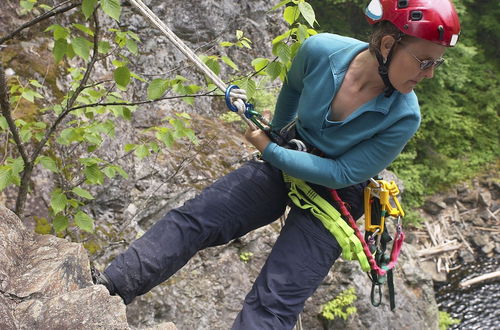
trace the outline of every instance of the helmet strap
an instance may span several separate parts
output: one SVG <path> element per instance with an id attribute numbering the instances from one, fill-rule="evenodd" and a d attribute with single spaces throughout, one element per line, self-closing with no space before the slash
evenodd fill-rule
<path id="1" fill-rule="evenodd" d="M 375 54 L 379 64 L 378 69 L 379 74 L 381 77 L 385 85 L 384 94 L 385 97 L 390 97 L 395 90 L 395 89 L 391 82 L 390 81 L 388 74 L 389 69 L 389 65 L 391 61 L 395 43 L 391 48 L 386 59 L 384 59 L 382 55 L 378 49 L 375 51 Z"/>

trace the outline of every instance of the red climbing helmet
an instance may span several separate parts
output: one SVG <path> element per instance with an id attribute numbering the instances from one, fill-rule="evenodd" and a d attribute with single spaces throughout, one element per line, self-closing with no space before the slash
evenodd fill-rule
<path id="1" fill-rule="evenodd" d="M 391 22 L 405 34 L 423 39 L 449 47 L 455 46 L 458 40 L 460 32 L 460 25 L 458 16 L 454 7 L 450 0 L 372 0 L 369 4 L 365 11 L 367 19 L 370 24 L 386 20 Z"/>

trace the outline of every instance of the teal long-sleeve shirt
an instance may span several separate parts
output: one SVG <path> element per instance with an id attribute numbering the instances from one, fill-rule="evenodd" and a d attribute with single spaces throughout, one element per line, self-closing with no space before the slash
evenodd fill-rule
<path id="1" fill-rule="evenodd" d="M 417 97 L 413 91 L 405 94 L 396 91 L 388 98 L 381 94 L 361 106 L 342 121 L 332 121 L 328 119 L 331 103 L 341 85 L 349 65 L 355 56 L 368 48 L 368 44 L 355 39 L 332 34 L 323 33 L 310 37 L 305 41 L 294 59 L 287 78 L 279 94 L 272 123 L 273 129 L 279 129 L 295 119 L 297 130 L 302 139 L 322 151 L 325 157 L 283 148 L 274 143 L 270 143 L 263 152 L 263 159 L 292 176 L 317 184 L 336 189 L 362 182 L 376 175 L 390 164 L 397 156 L 419 127 L 421 118 Z"/>

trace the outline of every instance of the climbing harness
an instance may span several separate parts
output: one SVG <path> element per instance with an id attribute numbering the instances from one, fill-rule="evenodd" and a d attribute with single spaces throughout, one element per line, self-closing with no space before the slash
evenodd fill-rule
<path id="1" fill-rule="evenodd" d="M 370 272 L 369 276 L 373 283 L 371 296 L 374 307 L 380 305 L 381 297 L 381 285 L 387 282 L 389 286 L 389 292 L 391 303 L 391 309 L 395 308 L 392 272 L 399 255 L 404 236 L 401 226 L 401 219 L 404 213 L 396 197 L 399 192 L 395 183 L 373 178 L 365 190 L 365 217 L 366 225 L 364 238 L 355 221 L 335 190 L 330 190 L 333 200 L 337 203 L 341 213 L 315 191 L 304 181 L 290 176 L 283 172 L 284 181 L 290 186 L 289 197 L 297 207 L 308 210 L 320 220 L 325 227 L 335 238 L 341 247 L 343 258 L 347 260 L 358 260 L 363 271 Z M 232 111 L 238 113 L 243 120 L 251 127 L 255 127 L 264 131 L 272 141 L 283 147 L 306 152 L 314 152 L 315 150 L 295 136 L 295 121 L 288 125 L 278 132 L 273 131 L 270 124 L 254 109 L 253 104 L 246 102 L 244 95 L 237 93 L 239 87 L 235 85 L 228 86 L 189 48 L 140 0 L 128 0 L 155 26 L 220 89 L 225 93 L 226 106 Z M 387 243 L 392 239 L 385 229 L 385 220 L 387 216 L 398 217 L 396 238 L 390 256 L 385 253 Z M 375 298 L 375 288 L 379 289 L 379 298 Z M 395 208 L 390 204 L 391 199 L 396 204 Z"/>
<path id="2" fill-rule="evenodd" d="M 289 196 L 292 202 L 298 207 L 309 211 L 320 220 L 326 229 L 331 233 L 342 248 L 342 257 L 346 260 L 358 260 L 363 271 L 368 272 L 372 282 L 371 301 L 374 306 L 379 306 L 381 302 L 381 286 L 387 282 L 389 290 L 390 306 L 392 311 L 395 307 L 395 300 L 392 270 L 396 265 L 404 238 L 401 222 L 404 213 L 396 196 L 400 193 L 394 181 L 388 182 L 381 179 L 371 179 L 370 184 L 364 189 L 365 207 L 365 235 L 363 236 L 354 219 L 335 189 L 329 189 L 332 198 L 339 207 L 340 212 L 324 199 L 304 181 L 290 176 L 283 172 L 284 181 L 289 185 Z M 389 216 L 397 218 L 396 235 L 390 255 L 386 254 L 387 243 L 392 240 L 385 227 L 385 219 Z M 395 208 L 391 205 L 391 201 L 396 204 Z M 378 297 L 374 296 L 378 288 Z"/>

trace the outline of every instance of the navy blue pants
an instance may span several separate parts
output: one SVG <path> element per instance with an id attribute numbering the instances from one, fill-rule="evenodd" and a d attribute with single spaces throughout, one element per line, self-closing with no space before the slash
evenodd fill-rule
<path id="1" fill-rule="evenodd" d="M 147 292 L 167 279 L 188 262 L 197 251 L 209 247 L 224 244 L 253 230 L 273 222 L 282 215 L 288 202 L 287 189 L 280 171 L 266 162 L 252 161 L 217 181 L 181 207 L 170 211 L 110 264 L 105 273 L 113 283 L 117 292 L 128 305 L 136 296 Z M 292 329 L 307 298 L 311 296 L 341 253 L 341 249 L 334 238 L 311 213 L 293 206 L 284 226 L 264 266 L 244 302 L 243 307 L 233 325 L 233 329 Z M 362 213 L 362 184 L 337 190 L 341 198 L 351 206 L 352 215 L 357 219 Z"/>

